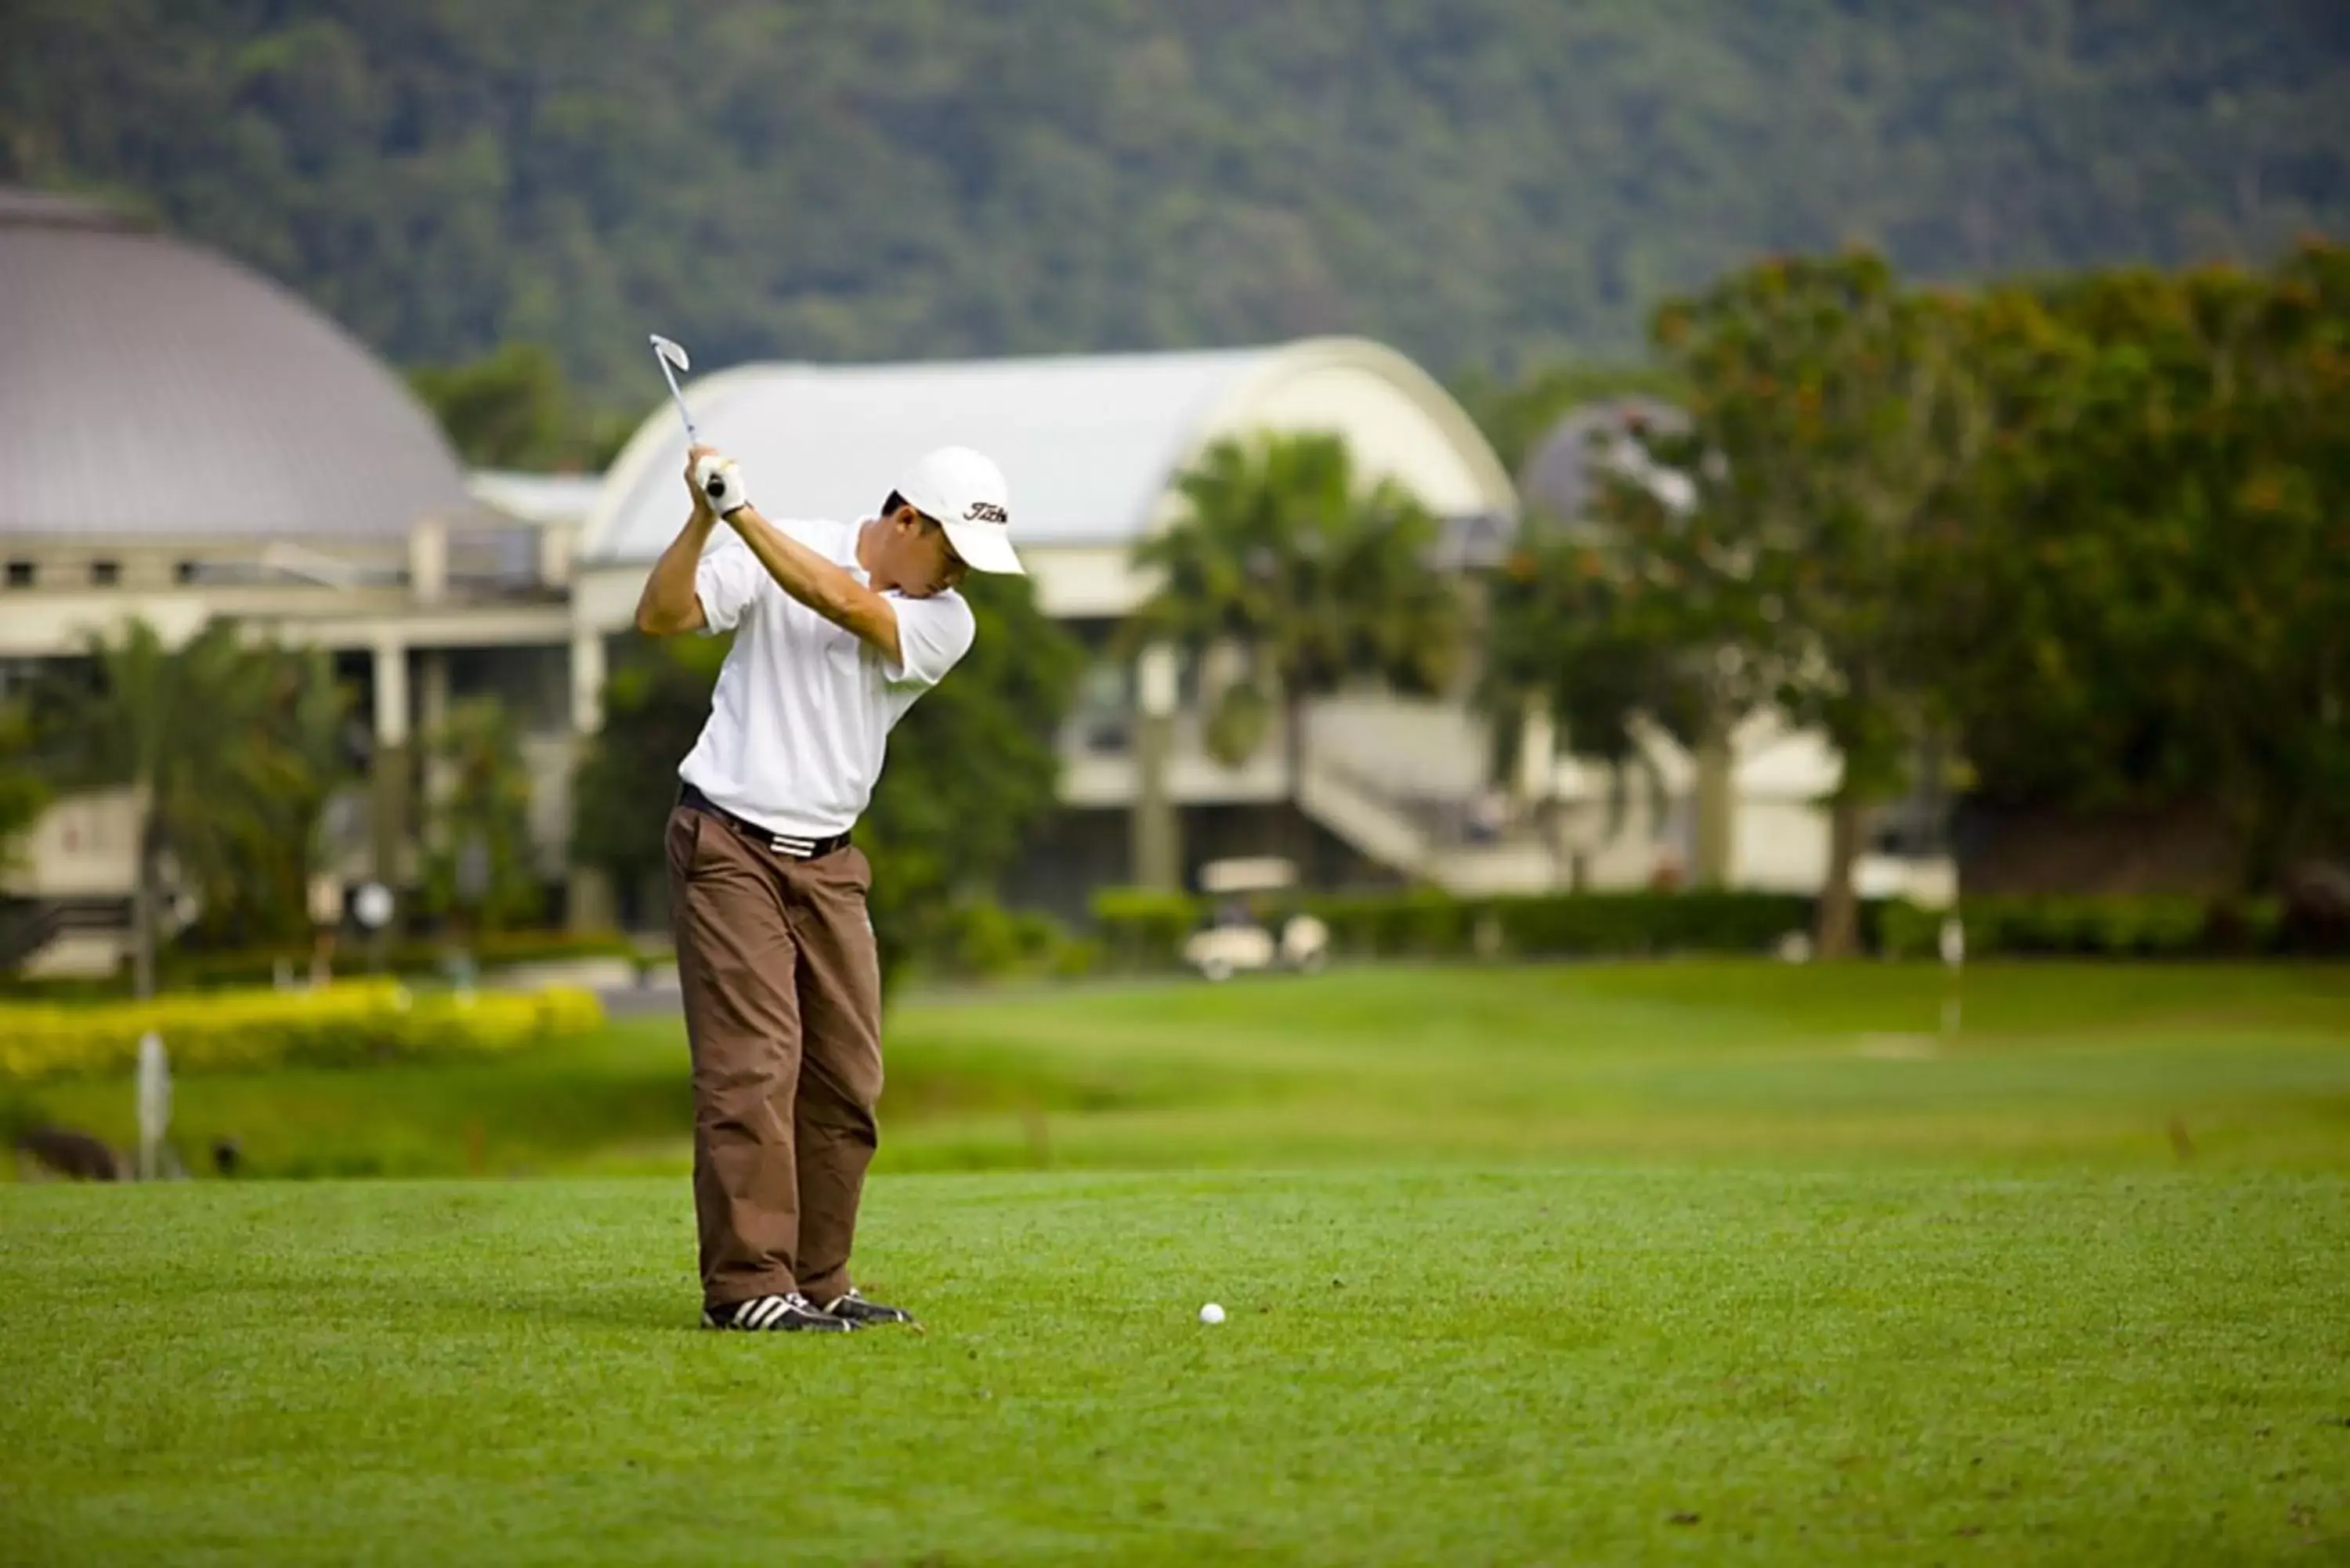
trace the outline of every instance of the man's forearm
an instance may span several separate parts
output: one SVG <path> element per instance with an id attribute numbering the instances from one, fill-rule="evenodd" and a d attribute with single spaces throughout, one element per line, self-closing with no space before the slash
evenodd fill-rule
<path id="1" fill-rule="evenodd" d="M 663 636 L 697 628 L 703 621 L 694 583 L 700 557 L 717 520 L 699 506 L 681 531 L 657 561 L 641 593 L 634 624 L 647 635 Z"/>
<path id="2" fill-rule="evenodd" d="M 785 593 L 835 624 L 855 633 L 894 660 L 899 654 L 895 612 L 887 600 L 842 567 L 775 528 L 747 504 L 728 514 L 725 519 Z"/>

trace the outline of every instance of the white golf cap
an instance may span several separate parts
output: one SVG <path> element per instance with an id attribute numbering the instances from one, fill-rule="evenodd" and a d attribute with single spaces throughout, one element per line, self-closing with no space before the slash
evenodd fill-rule
<path id="1" fill-rule="evenodd" d="M 901 498 L 920 513 L 941 524 L 955 554 L 973 570 L 991 573 L 1025 575 L 1011 543 L 1008 486 L 998 466 L 983 454 L 962 446 L 934 449 L 917 461 L 895 487 Z"/>

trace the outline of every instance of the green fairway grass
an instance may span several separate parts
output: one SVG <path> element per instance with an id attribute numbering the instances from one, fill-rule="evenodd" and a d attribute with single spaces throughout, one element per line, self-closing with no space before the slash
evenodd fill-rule
<path id="1" fill-rule="evenodd" d="M 14 1189 L 1 1194 L 0 1540 L 18 1563 L 1383 1563 L 1610 1561 L 2220 1563 L 2343 1561 L 2350 1540 L 2350 1187 L 2333 1176 L 2002 1177 L 1898 1170 L 1813 1174 L 1612 1168 L 1534 1170 L 896 1177 L 875 1183 L 864 1272 L 879 1293 L 921 1307 L 928 1334 L 875 1330 L 844 1341 L 696 1333 L 684 1193 L 673 1180 Z M 1193 1319 L 1211 1297 L 1232 1314 L 1216 1329 Z"/>
<path id="2" fill-rule="evenodd" d="M 889 1017 L 881 1169 L 1112 1168 L 1619 1158 L 1777 1163 L 1988 1160 L 2011 1168 L 2150 1168 L 2350 1169 L 2350 969 L 2315 967 L 1991 965 L 1969 971 L 1954 1034 L 1942 1027 L 1953 988 L 1938 970 L 1914 964 L 1825 968 L 1714 961 L 1489 969 L 1386 969 L 1217 987 L 1178 981 L 906 1001 Z M 650 1018 L 504 1060 L 182 1078 L 174 1125 L 192 1161 L 219 1136 L 238 1137 L 252 1172 L 267 1175 L 650 1174 L 683 1171 L 690 1158 L 682 1029 L 673 1018 Z M 127 1145 L 135 1132 L 128 1078 L 40 1085 L 41 1111 Z"/>
<path id="3" fill-rule="evenodd" d="M 696 1332 L 681 1032 L 658 1017 L 503 1060 L 182 1079 L 183 1147 L 234 1132 L 265 1174 L 465 1175 L 480 1179 L 0 1188 L 0 1564 L 1321 1563 L 2350 1563 L 2350 971 L 2316 967 L 1987 966 L 1969 973 L 1954 1030 L 1950 981 L 1924 966 L 1701 963 L 1357 971 L 1221 988 L 1163 982 L 907 1000 L 890 1016 L 884 1139 L 858 1257 L 863 1282 L 928 1322 L 837 1340 Z M 127 1084 L 41 1085 L 41 1110 L 128 1140 Z"/>

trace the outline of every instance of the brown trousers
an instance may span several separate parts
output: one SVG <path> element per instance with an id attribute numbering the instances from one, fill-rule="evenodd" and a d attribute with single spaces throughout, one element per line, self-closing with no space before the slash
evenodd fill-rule
<path id="1" fill-rule="evenodd" d="M 813 860 L 791 860 L 703 811 L 677 806 L 666 829 L 672 918 L 691 1054 L 695 1118 L 693 1181 L 704 1299 L 712 1306 L 798 1289 L 821 1305 L 850 1288 L 847 1269 L 863 1180 L 879 1140 L 875 1111 L 882 1087 L 878 953 L 865 903 L 872 870 L 862 851 L 850 846 Z"/>

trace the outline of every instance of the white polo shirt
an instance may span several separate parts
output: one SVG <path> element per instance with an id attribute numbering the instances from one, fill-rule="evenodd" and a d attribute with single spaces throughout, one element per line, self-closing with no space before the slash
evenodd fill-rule
<path id="1" fill-rule="evenodd" d="M 710 635 L 738 630 L 716 683 L 710 718 L 678 774 L 717 805 L 777 834 L 820 839 L 847 831 L 865 809 L 883 765 L 888 733 L 926 689 L 936 684 L 972 646 L 975 624 L 969 605 L 952 590 L 918 600 L 891 592 L 903 661 L 895 665 L 857 635 L 832 623 L 786 594 L 738 535 L 722 527 L 722 538 L 698 563 L 695 587 Z M 774 527 L 868 582 L 854 556 L 860 525 L 824 521 L 775 521 Z"/>

